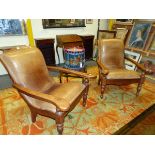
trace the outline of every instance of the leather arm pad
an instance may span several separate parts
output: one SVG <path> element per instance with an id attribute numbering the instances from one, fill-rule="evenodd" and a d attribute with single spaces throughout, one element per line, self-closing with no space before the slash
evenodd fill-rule
<path id="1" fill-rule="evenodd" d="M 60 67 L 51 66 L 47 66 L 48 70 L 55 70 L 66 73 L 73 74 L 74 74 L 80 77 L 86 78 L 95 79 L 97 76 L 90 74 L 85 73 L 73 70 Z"/>

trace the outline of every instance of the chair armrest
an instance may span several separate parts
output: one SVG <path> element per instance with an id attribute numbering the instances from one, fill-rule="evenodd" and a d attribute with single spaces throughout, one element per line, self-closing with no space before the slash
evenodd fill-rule
<path id="1" fill-rule="evenodd" d="M 80 77 L 92 79 L 95 79 L 97 76 L 90 74 L 85 73 L 73 70 L 60 67 L 51 66 L 47 66 L 48 70 L 55 70 L 66 73 L 73 74 L 74 74 Z"/>
<path id="2" fill-rule="evenodd" d="M 126 59 L 136 65 L 137 67 L 138 68 L 146 73 L 151 73 L 151 70 L 146 69 L 144 66 L 138 63 L 132 59 L 128 57 L 125 56 L 125 60 Z"/>
<path id="3" fill-rule="evenodd" d="M 62 111 L 67 111 L 69 108 L 69 104 L 65 99 L 61 98 L 46 94 L 33 90 L 23 87 L 17 84 L 13 84 L 14 89 L 15 88 L 20 92 L 24 94 L 34 98 L 37 99 L 47 102 L 48 102 L 54 105 L 59 109 Z"/>
<path id="4" fill-rule="evenodd" d="M 97 59 L 97 63 L 100 69 L 101 67 L 103 74 L 107 75 L 109 72 L 108 68 L 98 60 Z"/>

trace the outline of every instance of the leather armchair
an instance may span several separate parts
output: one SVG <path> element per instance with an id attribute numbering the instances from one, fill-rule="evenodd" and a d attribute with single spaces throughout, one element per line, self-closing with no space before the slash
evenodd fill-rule
<path id="1" fill-rule="evenodd" d="M 32 122 L 35 122 L 38 114 L 55 119 L 58 133 L 62 135 L 63 129 L 63 125 L 65 116 L 74 108 L 83 96 L 83 106 L 85 106 L 89 87 L 89 78 L 96 78 L 95 76 L 88 74 L 70 70 L 59 67 L 46 66 L 44 59 L 40 50 L 34 47 L 23 47 L 18 49 L 13 49 L 7 52 L 7 51 L 0 55 L 0 59 L 2 63 L 5 67 L 9 74 L 13 82 L 13 87 L 17 89 L 29 107 L 31 112 Z M 56 83 L 53 78 L 49 76 L 48 70 L 57 70 L 62 72 L 74 74 L 84 78 L 83 83 L 77 82 L 70 82 L 63 84 Z"/>
<path id="2" fill-rule="evenodd" d="M 129 58 L 125 57 L 124 52 L 124 45 L 122 40 L 120 39 L 102 39 L 104 40 L 99 40 L 99 54 L 97 62 L 99 70 L 99 76 L 98 85 L 102 84 L 101 85 L 101 98 L 103 98 L 104 90 L 105 92 L 106 85 L 125 85 L 134 83 L 138 83 L 137 91 L 136 96 L 138 96 L 140 92 L 143 82 L 144 84 L 145 77 L 145 73 L 150 71 L 145 69 L 142 65 Z M 135 71 L 133 71 L 125 69 L 125 59 L 133 63 L 142 71 L 141 74 Z"/>

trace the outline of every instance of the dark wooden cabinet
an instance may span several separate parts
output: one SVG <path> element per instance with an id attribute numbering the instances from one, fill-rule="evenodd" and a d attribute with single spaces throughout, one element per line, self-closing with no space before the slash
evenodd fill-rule
<path id="1" fill-rule="evenodd" d="M 85 59 L 88 60 L 93 58 L 93 49 L 94 39 L 94 35 L 80 35 L 80 36 L 82 39 L 84 45 L 85 51 Z"/>
<path id="2" fill-rule="evenodd" d="M 46 39 L 45 38 L 43 39 L 35 39 L 36 46 L 40 49 L 44 57 L 45 61 L 47 65 L 55 65 L 55 56 L 54 43 L 54 39 L 52 38 L 48 39 L 50 38 Z"/>

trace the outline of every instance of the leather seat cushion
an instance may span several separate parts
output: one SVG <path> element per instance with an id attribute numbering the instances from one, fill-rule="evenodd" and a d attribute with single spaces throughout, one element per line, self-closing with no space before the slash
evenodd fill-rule
<path id="1" fill-rule="evenodd" d="M 48 93 L 49 94 L 54 95 L 52 96 L 60 97 L 66 100 L 67 101 L 68 101 L 69 106 L 74 102 L 79 95 L 80 94 L 82 93 L 85 88 L 85 85 L 81 83 L 77 82 L 68 82 L 70 83 L 66 83 L 59 85 L 61 86 L 56 87 L 55 89 Z"/>
<path id="2" fill-rule="evenodd" d="M 56 86 L 53 88 L 52 88 L 47 92 L 46 93 L 51 95 L 57 97 L 65 99 L 68 103 L 67 107 L 68 106 L 69 108 L 71 104 L 76 100 L 80 93 L 81 94 L 85 88 L 85 85 L 79 82 L 70 82 L 68 83 L 60 84 Z M 56 111 L 56 106 L 55 106 L 52 104 L 47 102 L 41 101 L 37 99 L 32 98 L 27 96 L 25 96 L 26 100 L 28 100 L 28 101 L 32 106 L 37 108 L 40 109 L 49 111 L 55 113 Z"/>
<path id="3" fill-rule="evenodd" d="M 108 76 L 107 74 L 107 79 L 139 79 L 140 78 L 140 74 L 138 72 L 130 70 L 122 69 L 113 69 L 115 70 L 110 70 Z"/>

